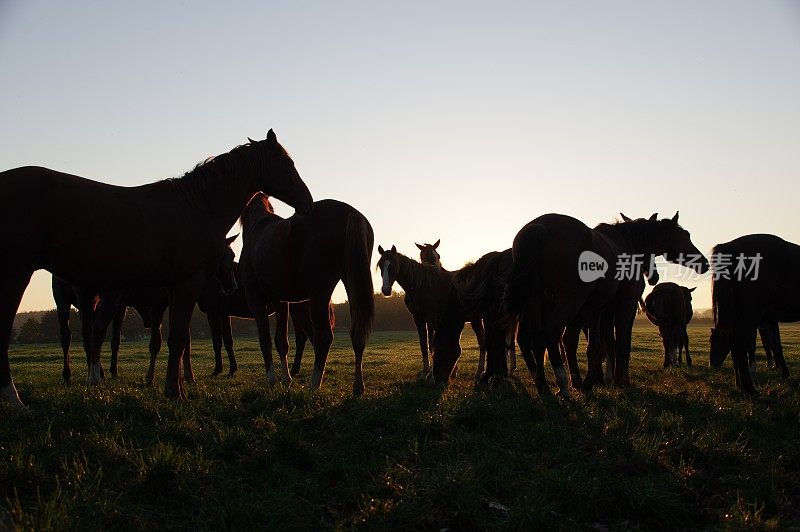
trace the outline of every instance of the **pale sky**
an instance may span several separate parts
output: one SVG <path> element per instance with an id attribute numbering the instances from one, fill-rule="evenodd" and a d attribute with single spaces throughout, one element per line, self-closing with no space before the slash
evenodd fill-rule
<path id="1" fill-rule="evenodd" d="M 557 212 L 573 215 L 590 225 L 612 220 L 621 211 L 632 217 L 681 214 L 680 219 L 701 251 L 744 234 L 766 231 L 800 243 L 800 2 L 793 0 L 740 1 L 472 2 L 349 2 L 73 1 L 0 0 L 0 169 L 39 165 L 118 185 L 136 185 L 183 174 L 200 160 L 275 129 L 316 199 L 334 198 L 350 203 L 370 219 L 378 244 L 418 257 L 414 242 L 442 240 L 440 250 L 445 267 L 454 269 L 488 251 L 506 249 L 521 226 L 542 213 Z M 49 274 L 37 273 L 19 310 L 53 308 Z M 695 307 L 710 307 L 709 281 L 701 278 L 695 296 Z"/>

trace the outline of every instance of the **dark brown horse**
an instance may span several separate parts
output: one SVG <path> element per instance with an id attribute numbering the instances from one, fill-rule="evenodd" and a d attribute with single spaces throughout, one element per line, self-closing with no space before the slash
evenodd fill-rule
<path id="1" fill-rule="evenodd" d="M 755 393 L 746 355 L 755 341 L 755 332 L 761 323 L 771 323 L 800 321 L 800 281 L 797 274 L 800 269 L 800 246 L 770 234 L 754 234 L 741 237 L 729 242 L 714 247 L 714 276 L 712 280 L 712 305 L 716 329 L 724 345 L 730 346 L 736 378 L 737 387 L 749 393 Z M 775 363 L 783 379 L 788 378 L 789 372 L 780 342 L 773 342 Z M 710 366 L 720 367 L 728 350 L 722 349 L 717 352 L 711 351 Z M 775 339 L 779 338 L 778 327 L 774 327 Z"/>
<path id="2" fill-rule="evenodd" d="M 229 363 L 228 377 L 233 377 L 238 368 L 235 354 L 231 323 L 231 317 L 246 319 L 254 319 L 254 315 L 250 309 L 245 296 L 244 288 L 240 283 L 234 292 L 227 294 L 217 283 L 207 283 L 202 292 L 198 301 L 198 308 L 206 314 L 212 335 L 212 343 L 215 359 L 215 366 L 211 376 L 220 375 L 223 371 L 222 348 L 224 344 Z M 290 373 L 293 377 L 299 373 L 302 356 L 307 341 L 313 334 L 313 328 L 310 319 L 309 306 L 306 301 L 290 305 L 290 313 L 293 323 L 296 349 L 294 362 Z M 234 271 L 238 272 L 238 263 L 233 263 Z M 268 314 L 273 315 L 274 309 L 270 308 Z"/>
<path id="3" fill-rule="evenodd" d="M 420 262 L 423 264 L 428 264 L 433 266 L 442 267 L 440 257 L 440 255 L 437 250 L 440 244 L 440 239 L 433 244 L 422 244 L 414 243 L 420 251 Z"/>
<path id="4" fill-rule="evenodd" d="M 512 264 L 511 249 L 501 252 L 490 252 L 474 262 L 453 273 L 453 278 L 438 311 L 436 326 L 432 375 L 436 382 L 447 383 L 461 353 L 460 338 L 465 322 L 468 318 L 481 320 L 485 327 L 486 371 L 479 375 L 481 383 L 488 383 L 492 378 L 495 385 L 499 385 L 508 374 L 506 359 L 510 354 L 509 339 L 513 342 L 516 320 L 504 320 L 505 312 L 502 298 L 505 279 Z M 520 349 L 527 364 L 533 364 L 528 347 L 522 338 Z M 560 355 L 557 361 L 551 360 L 555 365 L 561 362 Z"/>
<path id="5" fill-rule="evenodd" d="M 181 178 L 135 187 L 114 186 L 39 167 L 24 167 L 0 173 L 0 246 L 6 257 L 0 267 L 0 395 L 16 409 L 25 410 L 12 380 L 8 352 L 13 319 L 33 271 L 45 269 L 75 286 L 92 286 L 102 291 L 144 286 L 165 286 L 170 292 L 170 321 L 169 356 L 165 392 L 168 397 L 185 398 L 180 376 L 181 357 L 187 343 L 190 317 L 206 277 L 214 271 L 224 250 L 225 235 L 255 192 L 266 191 L 305 213 L 311 210 L 313 200 L 289 156 L 270 130 L 265 141 L 251 142 L 204 162 Z M 98 354 L 94 352 L 88 382 L 95 385 L 101 381 Z"/>
<path id="6" fill-rule="evenodd" d="M 617 352 L 622 363 L 630 360 L 632 330 L 637 312 L 637 304 L 643 293 L 645 286 L 645 276 L 649 285 L 655 285 L 659 280 L 659 275 L 655 265 L 655 257 L 651 255 L 643 258 L 647 261 L 643 264 L 630 264 L 635 267 L 619 280 L 617 299 L 619 303 L 614 310 L 613 322 L 614 334 L 603 346 L 604 372 L 604 381 L 609 384 L 614 381 Z M 581 330 L 588 334 L 588 326 L 584 316 L 580 316 L 576 321 L 567 326 L 562 337 L 561 348 L 569 367 L 572 386 L 577 388 L 581 383 L 580 372 L 577 360 L 577 351 Z M 601 224 L 595 227 L 596 231 L 611 233 L 613 225 Z M 628 368 L 621 368 L 620 375 L 625 376 L 629 375 Z M 624 222 L 632 222 L 632 219 L 620 213 Z M 621 385 L 629 383 L 622 381 Z"/>
<path id="7" fill-rule="evenodd" d="M 765 354 L 768 370 L 777 370 L 774 360 L 774 353 L 777 348 L 782 348 L 780 333 L 778 322 L 773 321 L 769 322 L 762 322 L 758 327 L 758 331 Z M 719 367 L 731 351 L 731 347 L 729 342 L 715 327 L 711 329 L 710 340 L 710 360 L 717 361 L 716 367 Z M 751 376 L 755 375 L 757 370 L 756 357 L 756 338 L 754 336 L 748 350 L 748 357 Z"/>
<path id="8" fill-rule="evenodd" d="M 240 273 L 248 303 L 258 327 L 260 344 L 270 386 L 276 382 L 272 353 L 272 341 L 267 320 L 269 304 L 276 310 L 276 347 L 281 361 L 282 381 L 288 385 L 291 381 L 287 358 L 288 302 L 309 301 L 309 312 L 314 331 L 313 342 L 315 358 L 310 384 L 312 389 L 319 388 L 323 379 L 325 364 L 333 337 L 329 311 L 331 295 L 338 282 L 343 281 L 350 305 L 351 324 L 350 335 L 355 355 L 354 395 L 361 395 L 364 390 L 362 367 L 363 352 L 373 321 L 373 290 L 369 263 L 373 245 L 373 231 L 367 219 L 353 207 L 335 200 L 316 201 L 308 215 L 284 219 L 275 214 L 266 196 L 258 194 L 248 205 L 241 217 L 244 243 L 240 259 Z"/>
<path id="9" fill-rule="evenodd" d="M 658 327 L 664 349 L 664 368 L 675 365 L 679 365 L 682 361 L 682 353 L 685 349 L 687 366 L 691 366 L 692 362 L 689 350 L 687 327 L 693 315 L 691 292 L 695 290 L 669 282 L 657 284 L 644 301 L 644 310 L 649 321 Z"/>
<path id="10" fill-rule="evenodd" d="M 421 379 L 427 378 L 430 372 L 429 352 L 433 352 L 436 325 L 439 319 L 439 310 L 450 286 L 454 274 L 438 265 L 418 262 L 398 252 L 394 245 L 388 250 L 378 247 L 380 256 L 376 267 L 381 270 L 382 282 L 382 293 L 386 296 L 390 295 L 395 282 L 405 291 L 404 302 L 414 321 L 418 333 L 423 365 L 417 377 Z M 475 378 L 480 377 L 483 372 L 483 364 L 485 356 L 485 337 L 480 315 L 464 317 L 470 323 L 478 341 L 479 351 L 479 366 Z"/>
<path id="11" fill-rule="evenodd" d="M 528 334 L 537 361 L 543 360 L 545 347 L 553 360 L 560 357 L 559 345 L 566 326 L 582 315 L 588 327 L 588 371 L 582 386 L 587 391 L 602 378 L 602 345 L 609 345 L 613 337 L 615 320 L 625 314 L 619 310 L 629 304 L 630 294 L 620 288 L 620 281 L 613 272 L 630 257 L 645 257 L 664 254 L 668 261 L 689 266 L 702 273 L 708 270 L 708 262 L 692 243 L 688 232 L 678 225 L 678 213 L 671 219 L 656 220 L 656 214 L 649 218 L 623 222 L 592 229 L 574 218 L 557 214 L 547 214 L 534 220 L 521 229 L 513 241 L 513 267 L 509 275 L 505 298 L 509 312 L 531 316 L 530 325 L 519 334 Z M 629 353 L 622 348 L 628 342 L 614 341 L 615 356 L 614 383 L 620 387 L 628 382 Z M 555 372 L 561 393 L 567 388 L 566 375 Z"/>

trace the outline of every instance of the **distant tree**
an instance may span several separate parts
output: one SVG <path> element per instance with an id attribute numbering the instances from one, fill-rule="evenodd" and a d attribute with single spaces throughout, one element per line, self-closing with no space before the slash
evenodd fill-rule
<path id="1" fill-rule="evenodd" d="M 42 342 L 59 342 L 59 334 L 60 328 L 56 309 L 46 311 L 41 317 L 39 329 Z M 73 325 L 71 322 L 71 329 Z"/>
<path id="2" fill-rule="evenodd" d="M 40 322 L 36 318 L 30 317 L 22 325 L 17 335 L 17 339 L 18 343 L 37 343 L 41 341 Z"/>
<path id="3" fill-rule="evenodd" d="M 10 340 L 12 344 L 16 342 L 17 330 L 15 327 L 12 327 Z"/>

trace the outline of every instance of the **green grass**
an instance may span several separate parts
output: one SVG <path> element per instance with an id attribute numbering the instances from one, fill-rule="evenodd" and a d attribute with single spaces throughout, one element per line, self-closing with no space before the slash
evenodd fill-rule
<path id="1" fill-rule="evenodd" d="M 800 525 L 800 396 L 796 377 L 786 382 L 760 368 L 756 383 L 762 394 L 754 399 L 735 391 L 730 361 L 722 371 L 707 368 L 708 328 L 690 328 L 696 367 L 661 370 L 661 343 L 653 326 L 636 326 L 630 390 L 602 388 L 566 403 L 552 397 L 538 398 L 521 361 L 516 378 L 500 390 L 475 390 L 472 379 L 477 357 L 473 335 L 466 332 L 459 376 L 446 390 L 414 381 L 420 362 L 414 333 L 374 333 L 365 356 L 366 395 L 352 399 L 352 355 L 344 333 L 338 333 L 320 393 L 306 391 L 312 356 L 307 356 L 302 373 L 290 389 L 268 389 L 256 341 L 237 340 L 240 371 L 234 379 L 206 377 L 213 366 L 209 342 L 195 343 L 193 351 L 198 384 L 188 386 L 189 402 L 180 405 L 164 399 L 161 380 L 154 389 L 144 385 L 146 343 L 123 343 L 119 378 L 90 389 L 80 383 L 85 371 L 76 353 L 72 386 L 63 385 L 57 345 L 14 346 L 11 357 L 16 383 L 33 416 L 15 418 L 5 405 L 0 412 L 0 525 L 25 529 L 150 528 L 200 529 L 397 528 L 451 529 L 610 528 L 784 528 Z M 783 333 L 791 374 L 800 375 L 800 328 L 784 327 Z M 165 355 L 157 368 L 163 379 Z"/>

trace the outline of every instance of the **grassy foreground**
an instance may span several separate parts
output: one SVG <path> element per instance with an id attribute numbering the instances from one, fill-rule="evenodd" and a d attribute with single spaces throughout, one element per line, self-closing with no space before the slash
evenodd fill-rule
<path id="1" fill-rule="evenodd" d="M 190 402 L 180 405 L 164 399 L 161 385 L 145 387 L 146 342 L 123 343 L 119 378 L 89 390 L 81 383 L 85 370 L 76 351 L 72 386 L 62 384 L 58 345 L 13 346 L 12 367 L 22 399 L 34 411 L 31 417 L 15 418 L 4 404 L 0 410 L 0 528 L 47 529 L 395 528 L 449 529 L 522 528 L 782 528 L 800 525 L 800 395 L 798 391 L 800 328 L 782 328 L 792 378 L 787 383 L 767 372 L 759 359 L 758 398 L 745 397 L 734 389 L 730 360 L 721 371 L 707 368 L 708 328 L 690 328 L 696 367 L 661 370 L 661 342 L 653 326 L 636 326 L 631 388 L 624 391 L 602 388 L 566 403 L 554 398 L 538 399 L 521 359 L 516 378 L 503 390 L 476 391 L 472 381 L 477 355 L 473 336 L 466 332 L 459 376 L 446 390 L 413 381 L 420 365 L 415 333 L 374 333 L 365 356 L 366 396 L 352 399 L 352 355 L 344 333 L 337 335 L 322 391 L 311 395 L 305 388 L 313 356 L 307 353 L 302 372 L 290 389 L 268 390 L 256 341 L 238 340 L 240 371 L 234 379 L 207 377 L 213 366 L 210 343 L 195 343 L 193 351 L 198 384 L 188 386 Z M 157 371 L 163 377 L 166 356 L 162 354 Z"/>

